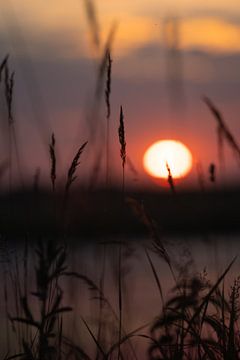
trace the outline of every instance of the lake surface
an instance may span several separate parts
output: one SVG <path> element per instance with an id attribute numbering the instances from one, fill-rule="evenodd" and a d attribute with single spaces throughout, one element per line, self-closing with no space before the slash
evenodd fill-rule
<path id="1" fill-rule="evenodd" d="M 104 321 L 102 340 L 103 345 L 106 349 L 118 339 L 119 291 L 119 252 L 121 247 L 121 279 L 122 301 L 122 328 L 125 333 L 129 333 L 138 328 L 148 324 L 145 328 L 138 330 L 137 334 L 149 334 L 149 327 L 155 318 L 161 313 L 162 303 L 150 264 L 146 254 L 146 248 L 157 273 L 163 290 L 163 295 L 165 300 L 171 296 L 171 289 L 175 284 L 172 274 L 166 262 L 158 255 L 151 251 L 151 242 L 150 238 L 139 239 L 107 238 L 93 241 L 72 240 L 68 244 L 68 270 L 84 275 L 100 288 L 111 305 L 104 305 L 101 317 Z M 213 283 L 226 268 L 233 258 L 240 254 L 240 235 L 220 235 L 202 236 L 162 239 L 170 257 L 176 277 L 181 276 L 191 276 L 205 272 L 209 280 Z M 90 288 L 86 281 L 66 277 L 60 281 L 60 285 L 64 291 L 63 304 L 72 307 L 73 311 L 63 316 L 64 333 L 76 343 L 81 345 L 92 358 L 95 353 L 95 345 L 84 324 L 82 318 L 86 321 L 93 333 L 97 335 L 99 320 L 99 293 Z M 6 311 L 13 317 L 16 312 L 15 290 L 16 286 L 23 289 L 26 256 L 24 242 L 1 242 L 2 251 L 1 272 L 0 306 L 2 330 L 0 334 L 1 344 L 0 354 L 2 358 L 8 351 L 12 354 L 17 350 L 17 337 L 10 323 L 6 317 Z M 28 270 L 28 289 L 29 293 L 36 290 L 34 269 L 37 263 L 37 257 L 34 251 L 34 245 L 29 245 L 27 258 Z M 150 343 L 145 339 L 133 338 L 132 344 L 137 354 L 141 354 L 141 359 L 147 359 L 146 350 Z M 225 280 L 226 288 L 239 275 L 240 265 L 240 258 L 238 257 Z M 29 300 L 35 314 L 39 314 L 36 299 L 30 295 Z M 6 288 L 7 290 L 7 305 L 6 302 Z"/>

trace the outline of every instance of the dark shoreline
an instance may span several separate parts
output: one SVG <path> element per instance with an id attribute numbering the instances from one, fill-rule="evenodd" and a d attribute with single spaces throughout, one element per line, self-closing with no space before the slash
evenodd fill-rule
<path id="1" fill-rule="evenodd" d="M 120 235 L 135 236 L 144 235 L 148 231 L 126 202 L 124 202 L 120 191 L 114 189 L 107 192 L 103 190 L 88 192 L 81 190 L 71 192 L 68 200 L 65 221 L 63 221 L 63 193 L 53 194 L 47 191 L 40 191 L 36 194 L 32 191 L 16 191 L 11 194 L 0 194 L 0 227 L 2 235 L 14 235 L 18 236 L 33 235 L 39 236 L 62 234 L 63 230 L 70 236 L 89 238 L 100 237 L 107 235 L 116 236 Z M 197 192 L 187 192 L 174 195 L 169 192 L 160 193 L 148 192 L 132 192 L 126 194 L 125 199 L 130 198 L 136 199 L 140 205 L 144 207 L 156 224 L 161 234 L 171 236 L 214 233 L 218 234 L 239 232 L 240 226 L 239 208 L 240 204 L 240 189 L 222 191 L 218 191 L 201 193 Z"/>

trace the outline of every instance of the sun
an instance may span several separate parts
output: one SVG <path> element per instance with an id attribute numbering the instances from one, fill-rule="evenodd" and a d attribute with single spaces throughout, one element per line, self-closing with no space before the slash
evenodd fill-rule
<path id="1" fill-rule="evenodd" d="M 144 168 L 148 174 L 156 178 L 168 178 L 169 174 L 168 168 L 170 169 L 172 177 L 175 179 L 183 178 L 185 176 L 189 173 L 192 167 L 192 155 L 190 151 L 184 144 L 179 141 L 173 140 L 162 140 L 154 143 L 147 149 L 145 153 L 143 158 L 143 162 Z"/>

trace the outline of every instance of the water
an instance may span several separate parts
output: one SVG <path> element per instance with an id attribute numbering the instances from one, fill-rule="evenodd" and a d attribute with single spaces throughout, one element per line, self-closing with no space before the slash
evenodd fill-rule
<path id="1" fill-rule="evenodd" d="M 175 283 L 169 267 L 163 259 L 151 251 L 151 239 L 123 239 L 117 238 L 83 242 L 76 239 L 70 242 L 68 248 L 68 270 L 84 275 L 100 288 L 102 288 L 108 304 L 104 303 L 101 319 L 103 323 L 102 332 L 102 344 L 105 349 L 109 349 L 112 344 L 118 341 L 119 293 L 119 251 L 121 246 L 122 326 L 123 332 L 127 334 L 144 325 L 149 325 L 137 332 L 139 334 L 149 334 L 149 326 L 161 312 L 162 303 L 149 261 L 146 255 L 146 247 L 160 280 L 165 301 L 171 296 L 171 289 Z M 221 236 L 211 235 L 207 237 L 196 236 L 189 238 L 168 238 L 163 241 L 171 259 L 176 277 L 180 276 L 199 274 L 205 271 L 213 284 L 231 261 L 240 252 L 239 235 L 229 235 Z M 64 334 L 77 344 L 80 344 L 92 358 L 96 351 L 94 343 L 83 321 L 87 323 L 93 333 L 97 336 L 99 321 L 99 293 L 90 288 L 86 281 L 65 276 L 59 283 L 64 292 L 63 301 L 64 305 L 71 306 L 73 311 L 63 316 L 63 322 Z M 0 333 L 1 348 L 0 353 L 2 357 L 7 353 L 8 345 L 12 355 L 17 349 L 17 337 L 12 328 L 9 321 L 7 325 L 4 285 L 7 283 L 7 310 L 10 316 L 16 316 L 16 306 L 14 288 L 20 288 L 23 292 L 24 266 L 24 246 L 21 242 L 4 244 L 5 250 L 2 251 L 1 273 L 0 312 L 4 331 Z M 28 292 L 35 291 L 35 279 L 34 268 L 38 261 L 33 249 L 29 249 L 28 260 Z M 141 354 L 141 359 L 147 359 L 146 353 L 149 341 L 137 338 L 132 338 L 132 345 L 135 349 L 136 353 Z M 237 258 L 225 281 L 227 287 L 239 273 L 240 258 Z M 39 315 L 36 299 L 30 295 L 30 305 L 34 313 Z M 128 343 L 122 346 L 128 354 L 131 350 Z M 19 327 L 15 324 L 17 333 Z M 21 330 L 23 335 L 25 330 Z"/>

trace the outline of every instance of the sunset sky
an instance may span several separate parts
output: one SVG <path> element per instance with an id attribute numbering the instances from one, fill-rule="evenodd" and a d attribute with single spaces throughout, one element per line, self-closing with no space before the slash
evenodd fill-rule
<path id="1" fill-rule="evenodd" d="M 217 163 L 216 124 L 201 98 L 206 95 L 219 107 L 236 138 L 240 140 L 240 125 L 239 121 L 240 107 L 240 6 L 237 0 L 182 1 L 174 0 L 99 0 L 95 2 L 80 0 L 53 0 L 46 2 L 38 0 L 10 0 L 1 2 L 0 41 L 2 58 L 9 53 L 11 66 L 16 71 L 15 114 L 23 172 L 31 179 L 39 166 L 44 178 L 49 173 L 49 165 L 47 145 L 53 130 L 56 136 L 60 177 L 64 178 L 67 167 L 77 149 L 85 140 L 89 140 L 88 148 L 82 159 L 78 176 L 87 179 L 96 154 L 103 150 L 101 172 L 103 179 L 105 168 L 105 140 L 106 110 L 103 96 L 95 127 L 97 140 L 92 138 L 91 126 L 87 120 L 93 106 L 97 70 L 109 32 L 115 23 L 116 30 L 112 47 L 112 112 L 110 121 L 111 131 L 111 177 L 113 184 L 120 176 L 121 166 L 117 133 L 119 118 L 119 107 L 123 106 L 125 117 L 127 152 L 138 174 L 127 168 L 127 179 L 130 184 L 147 185 L 154 188 L 158 186 L 143 170 L 142 158 L 147 147 L 157 140 L 174 138 L 186 144 L 192 152 L 194 166 L 189 176 L 182 182 L 182 186 L 197 186 L 196 163 L 201 162 L 208 184 L 207 169 L 211 162 Z M 226 147 L 226 163 L 225 180 L 237 183 L 240 179 L 240 172 L 231 151 Z M 90 3 L 95 6 L 95 35 L 91 28 L 85 6 Z M 1 152 L 3 161 L 7 156 L 5 136 L 2 128 Z M 2 118 L 5 110 L 1 104 Z"/>

